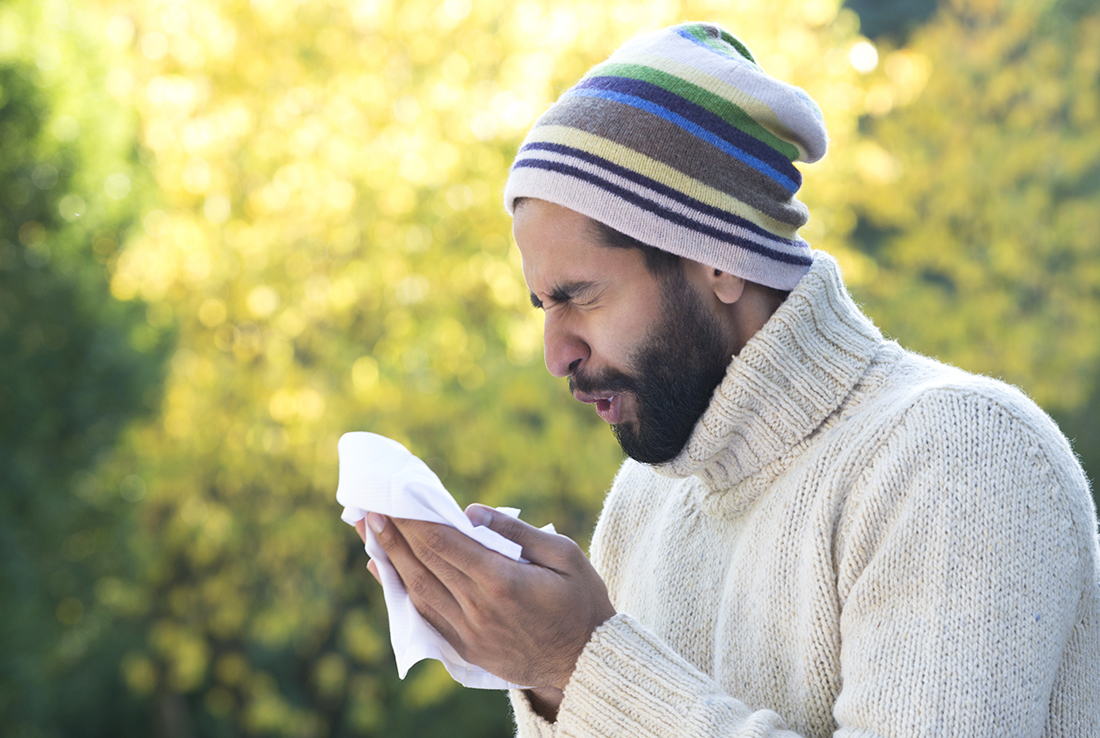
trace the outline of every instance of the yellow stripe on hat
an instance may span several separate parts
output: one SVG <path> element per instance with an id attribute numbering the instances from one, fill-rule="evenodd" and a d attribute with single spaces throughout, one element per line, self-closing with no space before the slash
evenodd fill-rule
<path id="1" fill-rule="evenodd" d="M 611 140 L 572 127 L 560 125 L 544 125 L 533 128 L 525 142 L 551 143 L 574 147 L 590 153 L 595 153 L 631 170 L 642 174 L 701 203 L 714 207 L 740 217 L 779 237 L 794 240 L 798 229 L 792 225 L 778 221 L 725 192 L 710 186 L 672 167 Z"/>

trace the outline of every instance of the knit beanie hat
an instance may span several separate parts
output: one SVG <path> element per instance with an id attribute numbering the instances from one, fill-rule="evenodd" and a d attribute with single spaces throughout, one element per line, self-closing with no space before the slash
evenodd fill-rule
<path id="1" fill-rule="evenodd" d="M 811 248 L 796 232 L 808 221 L 808 208 L 794 197 L 802 178 L 792 161 L 815 162 L 825 154 L 828 137 L 820 109 L 806 92 L 765 74 L 744 44 L 716 24 L 686 23 L 632 39 L 587 73 L 537 120 L 517 154 L 504 191 L 505 207 L 513 215 L 516 197 L 538 198 L 572 209 L 642 242 L 752 281 L 782 290 L 791 290 L 813 263 Z"/>

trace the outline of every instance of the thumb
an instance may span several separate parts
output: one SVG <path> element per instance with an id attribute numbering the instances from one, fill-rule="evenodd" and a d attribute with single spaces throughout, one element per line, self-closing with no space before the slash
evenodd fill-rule
<path id="1" fill-rule="evenodd" d="M 483 526 L 522 546 L 522 556 L 530 562 L 555 569 L 559 568 L 566 550 L 566 546 L 576 546 L 567 537 L 541 530 L 517 518 L 500 512 L 488 506 L 476 503 L 467 507 L 466 514 L 473 524 Z"/>

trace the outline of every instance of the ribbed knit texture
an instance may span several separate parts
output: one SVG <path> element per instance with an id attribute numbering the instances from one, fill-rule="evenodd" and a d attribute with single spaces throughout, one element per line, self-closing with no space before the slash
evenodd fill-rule
<path id="1" fill-rule="evenodd" d="M 809 217 L 805 206 L 794 197 L 802 182 L 794 160 L 816 161 L 826 153 L 827 136 L 820 109 L 804 91 L 767 75 L 740 41 L 714 24 L 688 23 L 636 38 L 595 67 L 538 119 L 518 152 L 505 189 L 505 206 L 511 214 L 516 197 L 539 198 L 570 208 L 648 244 L 765 285 L 789 291 L 812 263 L 811 249 L 796 233 Z"/>
<path id="2" fill-rule="evenodd" d="M 681 456 L 659 469 L 627 461 L 618 474 L 597 527 L 591 554 L 620 613 L 597 630 L 579 660 L 554 725 L 533 714 L 522 692 L 512 692 L 520 736 L 812 736 L 816 737 L 1021 736 L 1100 737 L 1100 561 L 1095 512 L 1087 483 L 1066 440 L 1046 415 L 1014 388 L 916 356 L 885 340 L 850 300 L 831 257 L 817 252 L 811 272 L 735 360 Z"/>

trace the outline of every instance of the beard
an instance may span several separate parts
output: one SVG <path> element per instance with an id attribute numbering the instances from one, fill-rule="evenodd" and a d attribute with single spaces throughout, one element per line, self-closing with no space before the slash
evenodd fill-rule
<path id="1" fill-rule="evenodd" d="M 631 393 L 635 400 L 635 420 L 614 425 L 612 429 L 625 454 L 641 463 L 658 464 L 672 460 L 682 451 L 699 419 L 710 403 L 715 389 L 724 377 L 732 357 L 718 320 L 708 309 L 680 271 L 676 268 L 671 275 L 662 277 L 662 318 L 629 357 L 628 370 L 606 369 L 590 373 L 578 371 L 569 378 L 570 391 Z"/>

